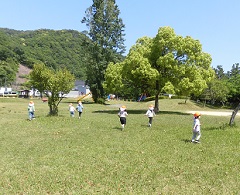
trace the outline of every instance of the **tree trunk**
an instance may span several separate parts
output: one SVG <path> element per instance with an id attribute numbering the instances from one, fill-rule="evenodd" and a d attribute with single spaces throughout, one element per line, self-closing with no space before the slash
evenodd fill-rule
<path id="1" fill-rule="evenodd" d="M 154 110 L 156 113 L 159 112 L 159 94 L 156 94 L 155 97 L 155 105 Z"/>
<path id="2" fill-rule="evenodd" d="M 236 107 L 232 113 L 232 114 L 229 124 L 231 127 L 233 125 L 236 114 L 237 116 L 238 111 L 240 108 L 240 102 L 237 107 Z"/>
<path id="3" fill-rule="evenodd" d="M 156 81 L 156 87 L 155 102 L 155 106 L 154 110 L 156 113 L 159 112 L 159 93 L 160 95 L 159 87 L 160 89 L 159 81 Z"/>
<path id="4" fill-rule="evenodd" d="M 51 99 L 53 99 L 51 95 L 51 97 L 48 97 L 48 103 L 50 111 L 49 109 L 49 115 L 52 116 L 57 116 L 58 114 L 58 105 L 57 107 L 56 102 L 53 102 L 55 101 Z"/>

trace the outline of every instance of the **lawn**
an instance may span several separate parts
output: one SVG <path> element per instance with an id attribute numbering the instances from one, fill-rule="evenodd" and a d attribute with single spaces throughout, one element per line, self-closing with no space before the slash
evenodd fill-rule
<path id="1" fill-rule="evenodd" d="M 235 117 L 236 126 L 231 128 L 225 126 L 230 121 L 230 116 L 202 116 L 200 120 L 202 124 L 202 133 L 201 144 L 194 144 L 190 143 L 193 116 L 185 112 L 191 110 L 212 110 L 208 108 L 202 108 L 190 101 L 185 104 L 183 100 L 165 99 L 160 101 L 160 111 L 154 119 L 152 128 L 147 127 L 148 118 L 144 115 L 150 103 L 143 102 L 117 101 L 111 101 L 106 105 L 101 105 L 89 103 L 83 104 L 84 110 L 80 121 L 77 117 L 71 118 L 68 111 L 68 105 L 71 101 L 76 106 L 75 100 L 65 99 L 59 106 L 59 117 L 47 117 L 48 105 L 34 98 L 36 109 L 36 120 L 28 121 L 27 107 L 29 100 L 13 98 L 0 98 L 0 122 L 1 126 L 0 143 L 0 194 L 130 194 L 181 194 L 239 194 L 240 190 L 239 173 L 240 163 L 240 116 Z M 126 128 L 122 131 L 117 113 L 119 107 L 123 104 L 127 106 L 128 115 Z"/>

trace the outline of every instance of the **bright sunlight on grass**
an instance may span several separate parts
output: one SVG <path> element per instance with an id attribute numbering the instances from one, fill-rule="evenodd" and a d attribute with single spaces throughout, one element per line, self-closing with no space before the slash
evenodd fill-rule
<path id="1" fill-rule="evenodd" d="M 48 117 L 48 104 L 34 99 L 36 110 L 36 120 L 28 121 L 27 105 L 29 100 L 21 99 L 1 99 L 0 100 L 0 118 L 1 128 L 0 141 L 1 145 L 0 152 L 0 194 L 137 194 L 190 194 L 239 194 L 240 190 L 239 179 L 240 146 L 239 141 L 240 137 L 239 116 L 235 117 L 236 126 L 231 128 L 225 125 L 229 122 L 230 116 L 209 116 L 205 115 L 201 116 L 202 130 L 201 144 L 194 144 L 190 143 L 193 116 L 185 111 L 196 110 L 211 110 L 207 108 L 202 108 L 189 101 L 185 104 L 179 103 L 183 100 L 160 99 L 160 111 L 154 119 L 152 127 L 148 128 L 148 118 L 144 116 L 150 103 L 140 102 L 109 101 L 107 105 L 85 104 L 81 120 L 76 117 L 70 118 L 67 105 L 71 102 L 76 106 L 76 100 L 65 99 L 59 106 L 59 117 Z M 117 113 L 120 105 L 127 105 L 128 115 L 126 128 L 122 131 Z"/>

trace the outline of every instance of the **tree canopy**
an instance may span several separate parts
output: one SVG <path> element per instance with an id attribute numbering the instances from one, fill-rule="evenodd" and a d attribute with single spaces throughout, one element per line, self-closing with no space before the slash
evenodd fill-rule
<path id="1" fill-rule="evenodd" d="M 62 99 L 63 98 L 63 94 L 67 94 L 73 88 L 75 79 L 73 75 L 65 68 L 60 70 L 54 70 L 45 66 L 44 64 L 35 64 L 33 70 L 30 74 L 30 81 L 29 81 L 33 87 L 37 89 L 42 93 L 44 92 L 48 98 L 48 104 L 50 109 L 49 114 L 52 115 L 58 115 L 58 106 Z"/>
<path id="2" fill-rule="evenodd" d="M 210 67 L 211 63 L 211 56 L 208 54 L 202 51 L 202 47 L 199 41 L 193 39 L 189 36 L 183 37 L 175 34 L 174 30 L 170 27 L 161 27 L 154 38 L 145 37 L 138 39 L 135 45 L 130 50 L 125 60 L 121 64 L 122 68 L 118 68 L 119 72 L 117 73 L 122 75 L 122 84 L 128 85 L 134 82 L 134 86 L 141 89 L 144 92 L 150 92 L 154 91 L 155 99 L 155 107 L 158 111 L 158 99 L 160 92 L 164 92 L 163 90 L 175 92 L 176 94 L 188 96 L 192 93 L 195 94 L 200 94 L 207 86 L 207 82 L 214 78 L 214 70 Z M 109 76 L 112 75 L 113 64 L 110 64 L 107 70 L 105 77 L 106 78 L 105 87 L 112 87 L 112 83 L 109 82 Z"/>

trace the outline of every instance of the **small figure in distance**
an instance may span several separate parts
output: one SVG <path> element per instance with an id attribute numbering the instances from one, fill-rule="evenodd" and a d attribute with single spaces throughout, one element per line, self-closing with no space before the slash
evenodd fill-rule
<path id="1" fill-rule="evenodd" d="M 147 115 L 149 119 L 149 123 L 148 126 L 151 127 L 152 125 L 153 117 L 157 115 L 155 114 L 154 110 L 154 106 L 151 104 L 148 109 L 145 115 L 146 117 Z"/>
<path id="2" fill-rule="evenodd" d="M 126 125 L 126 117 L 128 114 L 126 110 L 126 106 L 121 106 L 119 110 L 118 115 L 120 119 L 121 127 L 122 125 L 122 131 Z"/>
<path id="3" fill-rule="evenodd" d="M 69 108 L 70 116 L 73 117 L 74 117 L 75 112 L 76 110 L 73 105 L 72 103 L 69 104 Z"/>
<path id="4" fill-rule="evenodd" d="M 191 139 L 192 143 L 200 143 L 201 132 L 200 129 L 201 124 L 200 123 L 200 119 L 199 121 L 201 114 L 199 112 L 195 112 L 197 113 L 194 113 L 194 119 L 192 133 L 193 131 L 192 141 Z"/>
<path id="5" fill-rule="evenodd" d="M 35 109 L 34 102 L 32 101 L 30 101 L 28 105 L 28 111 L 29 119 L 30 121 L 35 118 L 35 113 L 34 115 Z"/>
<path id="6" fill-rule="evenodd" d="M 77 104 L 76 110 L 77 110 L 79 114 L 79 118 L 80 120 L 83 110 L 83 106 L 81 101 L 78 101 L 78 106 Z"/>

